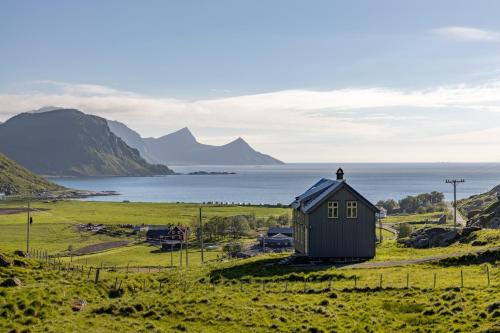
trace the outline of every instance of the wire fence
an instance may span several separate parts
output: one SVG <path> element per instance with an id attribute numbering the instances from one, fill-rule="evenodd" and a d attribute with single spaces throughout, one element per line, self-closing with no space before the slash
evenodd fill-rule
<path id="1" fill-rule="evenodd" d="M 497 266 L 486 264 L 470 266 L 448 267 L 427 267 L 423 269 L 418 267 L 387 269 L 353 269 L 346 271 L 340 270 L 324 272 L 320 271 L 309 272 L 309 274 L 299 273 L 285 273 L 281 275 L 265 276 L 245 276 L 229 278 L 220 273 L 211 273 L 206 277 L 196 280 L 191 280 L 185 270 L 178 267 L 164 266 L 90 266 L 64 261 L 57 257 L 48 255 L 47 251 L 41 251 L 34 249 L 28 255 L 37 260 L 44 269 L 48 269 L 69 276 L 71 280 L 82 281 L 97 284 L 106 284 L 112 290 L 121 290 L 126 286 L 122 284 L 129 274 L 134 278 L 143 280 L 142 290 L 161 290 L 167 288 L 180 288 L 186 291 L 201 288 L 212 290 L 223 287 L 242 292 L 246 290 L 259 291 L 270 293 L 321 293 L 335 290 L 342 291 L 375 291 L 397 289 L 411 289 L 432 290 L 454 288 L 484 288 L 500 286 L 500 272 Z M 161 275 L 166 272 L 171 273 L 166 276 Z M 140 273 L 145 275 L 136 275 Z"/>

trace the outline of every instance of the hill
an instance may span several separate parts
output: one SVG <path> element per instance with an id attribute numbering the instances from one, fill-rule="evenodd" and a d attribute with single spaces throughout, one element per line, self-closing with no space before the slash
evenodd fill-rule
<path id="1" fill-rule="evenodd" d="M 469 197 L 469 198 L 458 201 L 458 207 L 469 219 L 468 225 L 489 228 L 500 228 L 500 184 L 491 190 L 485 193 Z"/>
<path id="2" fill-rule="evenodd" d="M 170 174 L 174 172 L 164 165 L 151 165 L 142 158 L 137 150 L 130 147 L 121 139 L 111 132 L 105 119 L 95 116 L 85 114 L 75 109 L 58 109 L 45 112 L 29 113 L 23 113 L 13 117 L 0 126 L 0 151 L 26 168 L 38 174 L 64 176 L 145 176 Z"/>
<path id="3" fill-rule="evenodd" d="M 284 163 L 270 156 L 256 151 L 243 139 L 239 138 L 227 144 L 220 146 L 216 146 L 199 143 L 190 130 L 186 127 L 173 133 L 168 134 L 159 138 L 141 138 L 140 135 L 123 124 L 115 121 L 108 121 L 112 131 L 129 145 L 137 149 L 145 159 L 151 162 L 155 162 L 178 165 L 261 165 L 282 164 Z"/>
<path id="4" fill-rule="evenodd" d="M 26 194 L 31 192 L 38 193 L 49 191 L 58 191 L 66 189 L 61 186 L 48 181 L 44 178 L 36 175 L 32 173 L 0 153 L 0 192 L 4 193 L 7 195 L 13 195 Z"/>

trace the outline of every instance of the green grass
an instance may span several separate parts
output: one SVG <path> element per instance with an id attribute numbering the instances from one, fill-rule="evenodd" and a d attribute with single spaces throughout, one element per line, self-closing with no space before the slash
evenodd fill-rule
<path id="1" fill-rule="evenodd" d="M 500 269 L 490 266 L 490 284 L 488 288 L 484 265 L 449 267 L 438 267 L 431 265 L 378 269 L 349 269 L 323 268 L 312 271 L 299 268 L 294 272 L 264 265 L 271 260 L 276 260 L 280 255 L 268 255 L 263 257 L 212 264 L 186 270 L 173 269 L 151 274 L 102 271 L 97 285 L 83 273 L 43 269 L 27 268 L 9 268 L 0 270 L 0 281 L 9 276 L 18 276 L 23 282 L 23 288 L 0 288 L 0 331 L 5 332 L 93 332 L 260 332 L 418 332 L 422 331 L 439 332 L 459 331 L 464 332 L 493 332 L 499 329 L 500 310 L 498 305 L 500 292 Z M 83 312 L 73 312 L 69 305 L 76 299 L 84 299 L 89 303 Z M 113 298 L 110 293 L 115 282 L 122 283 L 123 295 Z M 227 276 L 213 284 L 207 282 L 215 273 Z M 243 283 L 238 282 L 249 272 L 256 273 Z M 305 286 L 300 276 L 311 280 Z M 461 288 L 461 271 L 464 278 L 464 288 Z M 267 271 L 266 282 L 262 283 L 261 278 Z M 405 288 L 409 273 L 409 289 Z M 379 290 L 381 274 L 383 288 Z M 436 272 L 436 290 L 433 285 Z"/>
<path id="2" fill-rule="evenodd" d="M 175 224 L 190 225 L 197 216 L 200 205 L 194 204 L 160 203 L 137 203 L 103 202 L 73 201 L 69 200 L 48 203 L 44 202 L 35 202 L 31 207 L 49 209 L 44 212 L 37 212 L 33 214 L 36 223 L 52 223 L 57 222 L 117 224 Z M 255 206 L 225 206 L 203 205 L 203 217 L 208 218 L 215 216 L 226 216 L 242 214 L 254 214 L 258 218 L 266 218 L 270 216 L 278 216 L 284 214 L 291 214 L 291 210 L 287 208 L 271 208 Z M 0 223 L 22 223 L 26 221 L 26 214 L 17 214 L 13 215 L 0 215 Z M 0 202 L 0 207 L 27 207 L 25 202 Z"/>
<path id="3" fill-rule="evenodd" d="M 33 208 L 48 209 L 44 211 L 35 211 L 32 215 L 34 220 L 31 233 L 31 247 L 40 250 L 46 250 L 50 253 L 66 251 L 70 245 L 75 249 L 89 245 L 118 239 L 102 235 L 91 235 L 89 232 L 78 232 L 75 225 L 88 223 L 99 224 L 176 224 L 191 225 L 198 214 L 199 205 L 191 204 L 134 203 L 93 202 L 71 201 L 59 201 L 54 203 L 40 202 L 31 203 Z M 26 213 L 19 213 L 10 215 L 0 215 L 0 226 L 2 233 L 0 240 L 0 248 L 8 250 L 26 249 Z M 223 206 L 203 205 L 203 218 L 207 219 L 213 216 L 226 216 L 242 214 L 254 214 L 258 218 L 264 218 L 290 213 L 288 208 L 272 208 L 252 206 Z M 16 208 L 27 207 L 25 202 L 0 201 L 0 208 Z"/>
<path id="4" fill-rule="evenodd" d="M 385 229 L 381 229 L 382 233 L 382 237 L 384 240 L 395 239 L 396 237 L 395 233 L 392 232 Z M 377 227 L 376 236 L 379 237 L 380 233 L 380 228 Z"/>
<path id="5" fill-rule="evenodd" d="M 441 216 L 447 212 L 435 212 L 433 213 L 414 214 L 410 214 L 392 215 L 388 216 L 381 221 L 384 223 L 390 224 L 399 223 L 423 222 L 433 223 L 438 220 L 440 216 Z"/>

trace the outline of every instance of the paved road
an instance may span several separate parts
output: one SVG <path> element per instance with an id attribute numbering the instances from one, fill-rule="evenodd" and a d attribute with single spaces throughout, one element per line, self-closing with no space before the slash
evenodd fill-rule
<path id="1" fill-rule="evenodd" d="M 461 214 L 459 210 L 457 208 L 457 225 L 460 226 L 465 227 L 466 225 L 466 221 L 462 215 Z M 454 214 L 454 208 L 452 203 L 451 202 L 447 202 L 447 205 L 450 210 L 452 214 L 452 217 Z"/>
<path id="2" fill-rule="evenodd" d="M 394 267 L 408 265 L 424 263 L 430 262 L 437 261 L 448 258 L 453 257 L 463 256 L 469 254 L 478 254 L 489 250 L 492 251 L 496 251 L 500 250 L 500 247 L 492 247 L 490 248 L 485 248 L 472 251 L 469 251 L 438 255 L 415 259 L 409 260 L 390 261 L 378 262 L 367 262 L 355 264 L 348 264 L 338 268 L 342 269 L 363 268 L 375 268 Z"/>

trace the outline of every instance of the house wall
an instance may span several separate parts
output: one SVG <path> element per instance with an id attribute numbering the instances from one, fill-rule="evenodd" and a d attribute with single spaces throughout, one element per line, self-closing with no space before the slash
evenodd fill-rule
<path id="1" fill-rule="evenodd" d="M 297 253 L 305 254 L 305 232 L 307 221 L 307 215 L 297 210 L 293 210 L 292 216 L 293 224 L 293 231 L 294 247 Z"/>
<path id="2" fill-rule="evenodd" d="M 309 233 L 309 256 L 314 257 L 322 257 L 339 258 L 343 257 L 350 258 L 371 258 L 375 256 L 376 236 L 376 219 L 374 210 L 360 200 L 348 189 L 344 187 L 339 190 L 326 200 L 311 213 L 309 215 L 310 228 Z M 339 219 L 328 219 L 328 201 L 339 201 Z M 358 201 L 358 211 L 357 218 L 353 219 L 346 218 L 347 210 L 347 201 Z"/>

